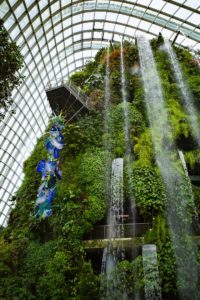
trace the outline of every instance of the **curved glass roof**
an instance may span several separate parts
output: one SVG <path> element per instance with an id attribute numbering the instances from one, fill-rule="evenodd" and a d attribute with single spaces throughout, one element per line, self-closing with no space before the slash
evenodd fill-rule
<path id="1" fill-rule="evenodd" d="M 16 112 L 13 116 L 8 112 L 4 120 L 0 125 L 0 141 L 1 145 L 0 154 L 0 187 L 0 225 L 6 225 L 10 204 L 9 199 L 19 186 L 23 177 L 22 164 L 34 147 L 36 140 L 45 130 L 51 111 L 45 93 L 45 87 L 48 82 L 56 78 L 67 77 L 80 68 L 89 60 L 93 58 L 99 49 L 107 45 L 108 40 L 120 41 L 122 36 L 133 41 L 137 35 L 142 34 L 150 38 L 157 36 L 159 32 L 173 41 L 178 31 L 180 32 L 176 40 L 176 45 L 186 46 L 193 50 L 200 50 L 200 28 L 199 24 L 200 18 L 200 0 L 134 0 L 130 1 L 90 0 L 43 0 L 39 1 L 27 0 L 0 0 L 0 16 L 4 21 L 4 26 L 8 30 L 11 40 L 15 41 L 20 47 L 25 63 L 21 73 L 27 77 L 23 84 L 13 92 L 14 105 Z"/>

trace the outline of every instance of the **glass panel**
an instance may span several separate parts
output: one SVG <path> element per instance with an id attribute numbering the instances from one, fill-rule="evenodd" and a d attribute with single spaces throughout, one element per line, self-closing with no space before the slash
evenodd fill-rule
<path id="1" fill-rule="evenodd" d="M 52 38 L 54 34 L 53 35 L 53 30 L 50 30 L 46 35 L 48 41 Z M 52 40 L 51 41 L 52 43 Z"/>
<path id="2" fill-rule="evenodd" d="M 62 30 L 61 24 L 58 24 L 58 25 L 54 27 L 54 30 L 55 34 L 56 34 Z"/>
<path id="3" fill-rule="evenodd" d="M 30 18 L 33 19 L 38 12 L 37 6 L 35 5 L 29 12 Z"/>
<path id="4" fill-rule="evenodd" d="M 4 24 L 5 27 L 8 31 L 11 27 L 15 22 L 15 20 L 13 16 L 11 16 L 7 19 L 6 20 L 4 23 Z"/>
<path id="5" fill-rule="evenodd" d="M 58 0 L 56 3 L 55 1 L 55 3 L 51 5 L 51 12 L 52 14 L 56 12 L 56 11 L 60 9 L 60 5 Z"/>
<path id="6" fill-rule="evenodd" d="M 104 20 L 106 17 L 106 12 L 95 12 L 95 21 L 96 19 L 100 19 Z"/>
<path id="7" fill-rule="evenodd" d="M 112 36 L 112 35 L 113 34 L 104 32 L 104 39 L 109 40 L 111 40 Z"/>
<path id="8" fill-rule="evenodd" d="M 151 24 L 145 21 L 141 21 L 139 25 L 139 28 L 141 28 L 145 30 L 145 31 L 149 31 L 148 30 Z"/>
<path id="9" fill-rule="evenodd" d="M 115 27 L 116 32 L 122 33 L 124 30 L 124 26 L 120 25 L 117 24 Z M 110 30 L 109 26 L 108 29 L 109 30 Z"/>
<path id="10" fill-rule="evenodd" d="M 53 57 L 56 55 L 56 49 L 54 48 L 55 49 L 51 50 L 50 54 L 52 58 Z"/>
<path id="11" fill-rule="evenodd" d="M 95 29 L 102 29 L 104 24 L 103 22 L 95 22 Z"/>
<path id="12" fill-rule="evenodd" d="M 7 14 L 5 13 L 9 12 L 9 8 L 8 4 L 4 1 L 1 5 L 0 3 L 0 18 L 2 18 Z"/>
<path id="13" fill-rule="evenodd" d="M 200 21 L 199 16 L 199 14 L 195 13 L 194 13 L 186 20 L 192 23 L 197 25 L 198 23 L 199 25 L 199 19 Z"/>
<path id="14" fill-rule="evenodd" d="M 150 31 L 154 33 L 159 34 L 160 30 L 161 32 L 161 27 L 158 26 L 154 24 L 152 26 L 151 24 Z"/>
<path id="15" fill-rule="evenodd" d="M 183 21 L 187 19 L 191 14 L 191 11 L 189 11 L 183 8 L 179 8 L 175 15 L 176 16 L 182 19 L 183 19 Z"/>
<path id="16" fill-rule="evenodd" d="M 187 0 L 185 4 L 185 5 L 196 9 L 200 7 L 200 5 L 199 1 L 193 0 Z"/>
<path id="17" fill-rule="evenodd" d="M 162 11 L 167 13 L 171 12 L 170 13 L 172 16 L 178 9 L 179 8 L 175 5 L 168 3 L 163 7 Z"/>
<path id="18" fill-rule="evenodd" d="M 113 13 L 108 12 L 107 15 L 107 20 L 111 21 L 116 22 L 118 15 L 119 14 Z"/>
<path id="19" fill-rule="evenodd" d="M 10 3 L 11 7 L 15 5 L 15 3 L 19 0 L 9 0 L 8 2 Z"/>
<path id="20" fill-rule="evenodd" d="M 0 202 L 0 210 L 2 213 L 4 206 L 5 208 L 5 202 L 1 201 L 3 202 Z M 1 214 L 0 215 L 0 224 L 2 224 L 2 221 L 3 223 L 5 217 Z M 2 196 L 4 199 L 4 191 L 2 188 L 1 193 L 2 191 Z"/>
<path id="21" fill-rule="evenodd" d="M 22 2 L 15 10 L 14 12 L 16 17 L 17 18 L 18 18 L 22 15 L 25 10 L 25 8 Z"/>
<path id="22" fill-rule="evenodd" d="M 75 60 L 77 60 L 81 58 L 82 58 L 82 53 L 80 52 L 76 53 L 75 52 L 74 58 L 75 56 Z"/>
<path id="23" fill-rule="evenodd" d="M 72 29 L 70 28 L 64 31 L 64 38 L 68 38 L 72 33 Z"/>
<path id="24" fill-rule="evenodd" d="M 133 37 L 134 31 L 135 30 L 129 27 L 126 27 L 125 30 L 125 34 L 130 35 L 128 36 Z"/>
<path id="25" fill-rule="evenodd" d="M 63 51 L 63 45 L 64 47 L 63 43 L 58 45 L 57 46 L 58 51 L 59 53 L 62 49 Z"/>
<path id="26" fill-rule="evenodd" d="M 58 13 L 52 17 L 52 20 L 54 25 L 61 20 L 61 16 L 60 12 Z"/>
<path id="27" fill-rule="evenodd" d="M 74 34 L 76 32 L 80 32 L 82 30 L 82 26 L 80 25 L 75 25 L 74 27 L 73 25 L 73 29 L 72 27 Z"/>
<path id="28" fill-rule="evenodd" d="M 63 7 L 67 5 L 71 4 L 71 0 L 61 0 L 61 6 L 63 6 Z"/>
<path id="29" fill-rule="evenodd" d="M 19 27 L 16 25 L 13 29 L 10 34 L 13 40 L 15 40 L 18 35 L 19 35 L 20 31 Z"/>
<path id="30" fill-rule="evenodd" d="M 84 13 L 83 15 L 83 19 L 84 21 L 88 21 L 93 20 L 94 16 L 94 14 L 89 12 L 88 13 Z"/>
<path id="31" fill-rule="evenodd" d="M 48 48 L 45 46 L 41 51 L 42 55 L 45 56 L 48 52 Z"/>
<path id="32" fill-rule="evenodd" d="M 42 20 L 45 21 L 50 15 L 49 9 L 48 8 L 42 13 L 41 17 L 42 15 Z"/>
<path id="33" fill-rule="evenodd" d="M 72 17 L 72 24 L 78 23 L 78 22 L 82 21 L 82 17 L 79 13 L 79 15 L 76 15 Z"/>
<path id="34" fill-rule="evenodd" d="M 24 36 L 20 36 L 17 40 L 17 44 L 20 48 L 25 42 L 25 41 L 23 37 Z"/>
<path id="35" fill-rule="evenodd" d="M 82 61 L 78 61 L 77 60 L 76 65 L 77 68 L 82 66 Z"/>
<path id="36" fill-rule="evenodd" d="M 128 25 L 135 27 L 137 27 L 139 24 L 140 20 L 132 17 L 131 16 L 128 22 Z"/>
<path id="37" fill-rule="evenodd" d="M 32 53 L 35 58 L 36 55 L 39 51 L 39 49 L 37 45 L 35 45 L 32 49 Z"/>
<path id="38" fill-rule="evenodd" d="M 41 0 L 43 1 L 39 1 L 39 7 L 41 11 L 44 7 L 48 6 L 48 0 Z"/>
<path id="39" fill-rule="evenodd" d="M 151 7 L 157 10 L 161 10 L 165 3 L 163 1 L 157 0 L 153 0 L 150 5 L 150 7 Z"/>
<path id="40" fill-rule="evenodd" d="M 170 38 L 172 34 L 172 32 L 166 29 L 162 29 L 161 33 L 165 36 L 165 37 Z"/>
<path id="41" fill-rule="evenodd" d="M 33 23 L 32 23 L 35 30 L 40 24 L 41 24 L 40 19 L 38 16 Z"/>
<path id="42" fill-rule="evenodd" d="M 77 34 L 75 35 L 74 36 L 74 42 L 79 41 L 77 40 L 81 40 L 81 34 Z"/>
<path id="43" fill-rule="evenodd" d="M 94 32 L 94 38 L 98 39 L 102 39 L 102 36 L 103 32 Z"/>
<path id="44" fill-rule="evenodd" d="M 151 0 L 138 0 L 137 3 L 140 4 L 147 6 L 151 3 Z"/>
<path id="45" fill-rule="evenodd" d="M 93 23 L 87 23 L 83 24 L 83 28 L 84 32 L 86 30 L 92 30 L 93 28 Z"/>
<path id="46" fill-rule="evenodd" d="M 65 18 L 71 14 L 71 8 L 67 7 L 67 8 L 62 10 L 62 17 Z"/>
<path id="47" fill-rule="evenodd" d="M 68 68 L 69 68 L 69 72 L 72 72 L 73 71 L 75 67 L 74 64 L 73 65 L 69 65 Z"/>
<path id="48" fill-rule="evenodd" d="M 69 27 L 71 27 L 71 18 L 67 18 L 69 19 L 65 19 L 63 22 L 63 28 L 65 29 Z"/>
<path id="49" fill-rule="evenodd" d="M 123 15 L 119 15 L 117 19 L 117 22 L 121 23 L 126 24 L 129 18 L 128 16 Z"/>
<path id="50" fill-rule="evenodd" d="M 45 38 L 43 37 L 44 38 L 40 39 L 39 43 L 39 47 L 42 48 L 44 46 L 45 42 Z"/>
<path id="51" fill-rule="evenodd" d="M 33 2 L 33 0 L 24 0 L 25 3 L 28 8 Z"/>

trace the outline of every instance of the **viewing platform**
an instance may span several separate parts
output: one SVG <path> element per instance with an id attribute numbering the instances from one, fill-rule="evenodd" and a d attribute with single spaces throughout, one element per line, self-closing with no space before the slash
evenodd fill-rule
<path id="1" fill-rule="evenodd" d="M 89 112 L 88 97 L 84 94 L 80 88 L 76 87 L 73 83 L 68 81 L 63 78 L 59 78 L 61 79 L 56 79 L 49 82 L 48 82 L 47 86 L 45 90 L 52 110 L 54 111 L 56 115 L 60 113 L 62 111 L 67 121 L 68 122 L 75 118 L 77 119 L 80 114 L 82 115 L 88 112 Z"/>
<path id="2" fill-rule="evenodd" d="M 134 242 L 135 247 L 136 246 L 142 245 L 144 240 L 144 236 L 151 228 L 152 224 L 150 223 L 126 223 L 122 224 L 119 224 L 115 226 L 119 227 L 123 226 L 124 236 L 119 238 L 113 238 L 109 239 L 108 237 L 109 229 L 110 225 L 103 225 L 95 226 L 93 230 L 85 237 L 84 243 L 86 248 L 103 248 L 108 244 L 106 243 L 110 242 L 117 245 L 117 244 L 123 241 L 124 246 L 130 247 Z"/>

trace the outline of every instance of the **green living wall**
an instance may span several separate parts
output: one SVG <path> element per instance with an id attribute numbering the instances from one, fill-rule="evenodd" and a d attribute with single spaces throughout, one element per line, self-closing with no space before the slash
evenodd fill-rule
<path id="1" fill-rule="evenodd" d="M 82 88 L 89 98 L 89 102 L 91 109 L 90 113 L 66 125 L 64 132 L 65 145 L 61 155 L 60 166 L 63 173 L 63 178 L 58 184 L 58 192 L 53 204 L 53 214 L 50 218 L 40 221 L 34 218 L 34 205 L 40 183 L 40 175 L 36 173 L 36 167 L 39 160 L 47 158 L 44 146 L 45 134 L 38 142 L 32 154 L 24 164 L 24 180 L 20 188 L 12 200 L 15 206 L 11 213 L 8 226 L 0 231 L 0 299 L 92 299 L 100 299 L 99 292 L 101 277 L 86 256 L 84 240 L 88 234 L 96 224 L 105 218 L 108 205 L 105 200 L 105 159 L 104 143 L 105 139 L 109 140 L 112 159 L 125 156 L 125 144 L 123 110 L 121 96 L 120 45 L 115 44 L 110 46 L 110 70 L 111 100 L 109 116 L 110 132 L 108 137 L 104 135 L 104 86 L 106 55 L 106 49 L 100 50 L 93 61 L 86 64 L 83 69 L 70 77 L 73 83 Z M 128 108 L 130 124 L 130 135 L 133 158 L 132 168 L 131 189 L 135 196 L 137 208 L 137 213 L 141 221 L 152 223 L 151 230 L 144 235 L 144 243 L 156 243 L 158 250 L 158 257 L 159 269 L 163 298 L 176 299 L 177 292 L 176 265 L 166 215 L 168 204 L 164 185 L 155 161 L 149 126 L 144 103 L 144 94 L 139 66 L 137 46 L 125 40 L 124 49 L 128 98 Z M 180 95 L 172 73 L 166 53 L 161 49 L 162 39 L 161 35 L 157 40 L 152 40 L 152 45 L 163 88 L 169 118 L 173 131 L 174 140 L 181 147 L 184 141 L 184 153 L 188 164 L 192 170 L 200 161 L 200 152 L 194 145 L 186 117 L 186 113 L 180 103 Z M 134 290 L 143 290 L 144 285 L 141 255 L 133 261 L 126 260 L 119 263 L 118 271 L 122 279 L 120 289 L 125 287 L 129 296 L 133 298 Z M 191 63 L 192 57 L 187 49 L 175 48 L 188 85 L 193 93 L 196 105 L 200 109 L 200 70 L 195 64 Z M 196 207 L 200 215 L 200 188 L 194 185 L 193 190 Z M 124 186 L 126 202 L 129 197 L 128 179 L 126 175 Z M 187 189 L 182 188 L 181 193 L 187 193 Z M 190 197 L 186 206 L 190 209 Z M 193 221 L 191 211 L 189 223 Z"/>

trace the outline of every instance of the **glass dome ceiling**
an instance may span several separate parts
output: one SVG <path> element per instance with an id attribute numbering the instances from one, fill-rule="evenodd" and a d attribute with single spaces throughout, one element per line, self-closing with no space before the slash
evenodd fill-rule
<path id="1" fill-rule="evenodd" d="M 44 132 L 51 112 L 45 93 L 45 87 L 48 82 L 56 78 L 67 77 L 80 68 L 89 60 L 93 58 L 99 49 L 107 45 L 108 40 L 120 41 L 123 35 L 126 39 L 134 40 L 136 36 L 142 34 L 150 38 L 157 36 L 159 32 L 173 41 L 178 31 L 180 32 L 176 40 L 177 45 L 189 47 L 192 51 L 200 50 L 200 28 L 199 24 L 200 18 L 200 0 L 134 0 L 130 1 L 90 0 L 81 1 L 71 0 L 43 0 L 39 1 L 27 0 L 0 0 L 0 18 L 4 20 L 4 25 L 10 35 L 10 39 L 15 41 L 20 48 L 25 61 L 22 73 L 26 78 L 23 84 L 13 92 L 14 107 L 17 112 L 13 115 L 8 112 L 4 120 L 0 125 L 0 175 L 0 225 L 6 225 L 11 204 L 9 200 L 21 183 L 23 176 L 23 162 L 28 157 L 34 146 L 38 137 Z"/>

